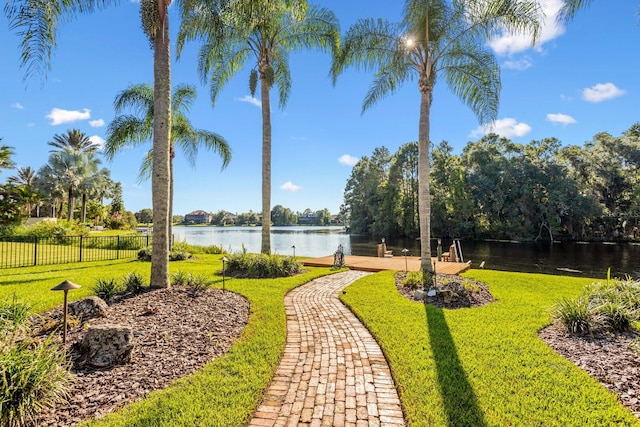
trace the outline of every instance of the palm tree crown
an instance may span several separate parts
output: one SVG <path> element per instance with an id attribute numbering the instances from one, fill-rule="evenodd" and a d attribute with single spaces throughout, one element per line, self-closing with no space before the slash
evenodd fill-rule
<path id="1" fill-rule="evenodd" d="M 211 99 L 213 104 L 226 83 L 251 60 L 253 66 L 249 78 L 250 93 L 254 96 L 259 82 L 261 99 L 263 136 L 262 147 L 262 239 L 261 252 L 270 253 L 271 173 L 271 142 L 270 89 L 275 85 L 279 90 L 279 106 L 284 109 L 291 89 L 291 79 L 289 65 L 289 53 L 301 49 L 315 49 L 336 54 L 339 48 L 339 26 L 335 15 L 329 10 L 308 4 L 306 0 L 292 2 L 285 0 L 239 0 L 231 2 L 192 0 L 200 7 L 186 7 L 178 37 L 177 49 L 179 54 L 186 41 L 197 40 L 202 41 L 199 57 L 198 69 L 201 79 L 210 83 Z"/>
<path id="2" fill-rule="evenodd" d="M 62 149 L 69 147 L 74 150 L 89 153 L 95 153 L 99 148 L 99 146 L 91 141 L 89 137 L 78 129 L 73 129 L 71 130 L 67 130 L 66 134 L 58 134 L 54 135 L 53 140 L 47 143 L 49 145 L 58 149 Z"/>

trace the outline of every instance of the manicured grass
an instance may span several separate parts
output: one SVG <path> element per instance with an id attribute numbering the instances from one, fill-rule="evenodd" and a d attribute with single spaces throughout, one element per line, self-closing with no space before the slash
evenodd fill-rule
<path id="1" fill-rule="evenodd" d="M 276 368 L 286 340 L 286 318 L 284 308 L 284 295 L 291 289 L 315 278 L 333 272 L 327 268 L 314 268 L 301 275 L 288 278 L 258 280 L 226 278 L 224 288 L 245 296 L 251 303 L 250 319 L 240 338 L 227 354 L 214 360 L 195 374 L 177 381 L 164 390 L 151 393 L 148 397 L 98 421 L 90 421 L 88 425 L 124 426 L 243 426 L 257 405 Z M 148 280 L 150 269 L 150 263 L 128 261 L 72 264 L 50 268 L 16 269 L 3 276 L 0 283 L 0 297 L 15 292 L 20 298 L 35 304 L 41 310 L 61 303 L 62 294 L 48 290 L 66 278 L 80 284 L 84 287 L 69 293 L 70 301 L 91 294 L 90 286 L 97 277 L 121 277 L 132 271 L 140 273 Z M 222 288 L 222 277 L 213 274 L 221 269 L 221 255 L 198 254 L 198 259 L 170 263 L 170 270 L 210 275 L 216 287 Z"/>
<path id="2" fill-rule="evenodd" d="M 348 304 L 372 332 L 385 351 L 394 375 L 408 421 L 412 427 L 425 426 L 579 426 L 640 425 L 637 418 L 619 403 L 616 397 L 583 371 L 553 351 L 537 337 L 537 331 L 552 321 L 548 309 L 561 297 L 573 297 L 594 280 L 544 275 L 473 270 L 465 275 L 486 282 L 498 301 L 480 308 L 444 310 L 406 299 L 396 291 L 392 272 L 385 272 L 365 277 L 348 287 L 341 299 Z"/>

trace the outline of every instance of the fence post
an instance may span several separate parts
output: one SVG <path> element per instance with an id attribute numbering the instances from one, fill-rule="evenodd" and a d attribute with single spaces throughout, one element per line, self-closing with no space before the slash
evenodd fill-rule
<path id="1" fill-rule="evenodd" d="M 120 235 L 118 235 L 117 238 L 117 246 L 116 259 L 119 259 L 120 242 Z"/>
<path id="2" fill-rule="evenodd" d="M 83 237 L 81 234 L 79 237 L 79 262 L 82 262 L 83 260 Z"/>
<path id="3" fill-rule="evenodd" d="M 32 265 L 36 266 L 37 264 L 37 251 L 38 237 L 36 236 L 34 236 L 34 264 Z"/>

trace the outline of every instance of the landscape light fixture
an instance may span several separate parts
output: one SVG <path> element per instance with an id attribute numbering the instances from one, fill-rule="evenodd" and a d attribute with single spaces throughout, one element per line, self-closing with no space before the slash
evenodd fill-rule
<path id="1" fill-rule="evenodd" d="M 221 259 L 223 267 L 222 271 L 223 281 L 223 291 L 225 291 L 225 264 L 228 260 L 227 258 L 223 256 Z"/>
<path id="2" fill-rule="evenodd" d="M 409 271 L 408 270 L 407 261 L 407 254 L 409 250 L 406 248 L 402 249 L 402 251 L 404 255 L 405 259 L 405 272 Z"/>
<path id="3" fill-rule="evenodd" d="M 295 259 L 296 256 L 295 253 L 296 246 L 294 245 L 293 244 L 291 248 L 293 249 L 293 258 Z"/>
<path id="4" fill-rule="evenodd" d="M 63 347 L 66 343 L 67 327 L 67 305 L 68 291 L 72 289 L 77 289 L 81 287 L 81 286 L 74 283 L 66 279 L 65 281 L 56 286 L 50 289 L 56 291 L 60 290 L 64 291 L 63 316 Z"/>

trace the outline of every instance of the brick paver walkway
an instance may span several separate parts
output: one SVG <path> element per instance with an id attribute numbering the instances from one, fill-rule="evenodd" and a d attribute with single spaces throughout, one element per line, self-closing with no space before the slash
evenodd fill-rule
<path id="1" fill-rule="evenodd" d="M 368 274 L 360 271 L 349 271 L 319 278 L 290 292 L 285 299 L 287 319 L 287 341 L 283 357 L 266 395 L 248 426 L 276 426 L 280 427 L 307 426 L 357 427 L 372 426 L 383 426 L 396 427 L 405 425 L 398 395 L 385 358 L 379 346 L 363 325 L 338 299 L 339 292 L 351 282 Z"/>

